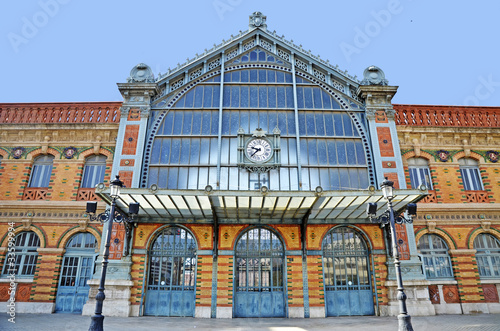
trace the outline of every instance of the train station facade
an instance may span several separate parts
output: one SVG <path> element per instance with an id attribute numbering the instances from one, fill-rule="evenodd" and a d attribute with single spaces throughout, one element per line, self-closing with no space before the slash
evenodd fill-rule
<path id="1" fill-rule="evenodd" d="M 7 301 L 13 294 L 20 312 L 66 312 L 90 315 L 94 309 L 106 234 L 101 223 L 90 222 L 85 210 L 86 201 L 98 201 L 99 212 L 105 212 L 111 201 L 109 183 L 117 174 L 125 184 L 116 206 L 125 213 L 131 203 L 138 202 L 141 208 L 131 227 L 113 224 L 103 315 L 108 316 L 190 316 L 202 318 L 270 317 L 306 318 L 363 315 L 395 315 L 399 312 L 388 228 L 370 221 L 365 211 L 368 202 L 378 202 L 378 215 L 387 207 L 379 186 L 386 177 L 395 183 L 394 211 L 402 214 L 409 203 L 418 203 L 418 216 L 410 223 L 396 226 L 410 315 L 498 313 L 500 282 L 500 169 L 497 162 L 500 149 L 500 107 L 477 107 L 394 105 L 391 101 L 398 87 L 390 85 L 382 70 L 374 65 L 364 69 L 361 81 L 267 29 L 266 15 L 256 12 L 250 16 L 248 29 L 157 78 L 147 64 L 134 65 L 126 82 L 117 83 L 124 101 L 96 103 L 0 104 L 0 269 L 0 301 Z M 15 273 L 16 290 L 10 290 L 11 273 Z"/>

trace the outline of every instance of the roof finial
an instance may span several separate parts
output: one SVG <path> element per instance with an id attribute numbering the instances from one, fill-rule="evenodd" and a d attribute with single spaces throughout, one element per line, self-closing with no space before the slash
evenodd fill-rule
<path id="1" fill-rule="evenodd" d="M 266 21 L 267 17 L 265 16 L 260 12 L 254 12 L 253 14 L 249 16 L 249 28 L 251 29 L 255 28 L 259 28 L 259 27 L 265 30 L 267 30 L 267 26 Z"/>

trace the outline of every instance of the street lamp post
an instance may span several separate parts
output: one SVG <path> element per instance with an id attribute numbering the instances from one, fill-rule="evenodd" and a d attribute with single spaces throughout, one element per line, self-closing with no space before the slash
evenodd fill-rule
<path id="1" fill-rule="evenodd" d="M 123 186 L 123 183 L 117 175 L 116 178 L 110 182 L 110 189 L 111 205 L 110 209 L 100 214 L 95 215 L 97 208 L 97 202 L 87 202 L 87 206 L 86 211 L 89 215 L 90 221 L 100 221 L 102 224 L 107 223 L 105 246 L 103 257 L 100 281 L 98 292 L 96 296 L 96 303 L 95 312 L 91 319 L 89 331 L 102 331 L 104 317 L 102 314 L 103 302 L 105 298 L 104 290 L 108 261 L 111 236 L 113 222 L 124 223 L 127 233 L 130 232 L 133 226 L 133 216 L 139 213 L 139 203 L 129 203 L 129 210 L 130 218 L 116 209 L 116 200 L 120 194 L 120 190 Z M 125 245 L 125 256 L 128 252 L 128 245 Z"/>
<path id="2" fill-rule="evenodd" d="M 393 192 L 393 185 L 394 183 L 386 178 L 382 183 L 381 187 L 384 197 L 388 201 L 387 210 L 383 214 L 376 218 L 377 204 L 375 203 L 368 203 L 367 212 L 371 222 L 381 223 L 385 225 L 389 224 L 391 233 L 391 242 L 397 282 L 397 298 L 399 301 L 399 313 L 398 317 L 399 325 L 398 331 L 414 331 L 411 322 L 411 317 L 408 313 L 406 303 L 406 299 L 407 297 L 404 291 L 399 256 L 398 243 L 396 235 L 395 223 L 401 224 L 404 223 L 413 223 L 412 217 L 416 215 L 416 204 L 412 203 L 407 205 L 407 213 L 409 217 L 407 218 L 402 215 L 395 217 L 392 202 L 394 197 Z"/>

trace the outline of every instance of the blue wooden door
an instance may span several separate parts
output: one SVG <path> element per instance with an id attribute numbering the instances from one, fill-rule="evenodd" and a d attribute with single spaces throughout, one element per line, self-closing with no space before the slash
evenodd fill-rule
<path id="1" fill-rule="evenodd" d="M 236 256 L 235 290 L 234 299 L 234 317 L 286 317 L 286 312 L 284 278 L 284 251 L 282 243 L 275 234 L 266 229 L 257 228 L 249 230 L 241 236 L 237 243 L 235 252 Z"/>
<path id="2" fill-rule="evenodd" d="M 87 300 L 90 287 L 87 285 L 87 281 L 92 277 L 94 270 L 94 263 L 96 255 L 95 250 L 97 246 L 97 242 L 94 236 L 89 233 L 80 233 L 71 238 L 66 247 L 66 252 L 64 256 L 56 299 L 56 307 L 54 311 L 64 313 L 81 313 L 84 305 Z"/>
<path id="3" fill-rule="evenodd" d="M 194 316 L 195 300 L 196 256 L 196 244 L 192 235 L 185 230 L 177 227 L 163 229 L 153 243 L 149 253 L 149 273 L 147 291 L 145 301 L 145 315 L 164 316 Z"/>
<path id="4" fill-rule="evenodd" d="M 347 227 L 339 227 L 331 231 L 326 235 L 322 245 L 323 251 L 323 266 L 325 290 L 325 300 L 327 316 L 374 315 L 374 304 L 370 276 L 368 258 L 369 254 L 364 241 L 356 232 Z"/>

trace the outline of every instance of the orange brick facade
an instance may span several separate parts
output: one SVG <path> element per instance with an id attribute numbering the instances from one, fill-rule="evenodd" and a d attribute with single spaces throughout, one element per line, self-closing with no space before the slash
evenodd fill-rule
<path id="1" fill-rule="evenodd" d="M 21 158 L 14 159 L 12 149 L 22 144 L 17 141 L 18 134 L 12 128 L 0 145 L 0 194 L 3 198 L 0 213 L 0 266 L 4 264 L 6 256 L 8 222 L 15 222 L 15 234 L 25 231 L 34 231 L 41 240 L 34 277 L 19 283 L 16 300 L 20 302 L 55 303 L 66 244 L 72 236 L 81 232 L 93 233 L 101 246 L 101 225 L 89 223 L 84 212 L 86 199 L 78 199 L 86 157 L 97 154 L 107 156 L 104 183 L 110 182 L 118 127 L 115 123 L 102 123 L 102 129 L 92 124 L 84 134 L 79 130 L 53 123 L 55 135 L 43 128 L 34 120 L 29 119 L 33 133 Z M 405 174 L 403 183 L 411 187 L 408 160 L 416 156 L 428 160 L 433 188 L 428 198 L 419 204 L 419 215 L 414 224 L 415 239 L 417 243 L 424 234 L 436 234 L 443 238 L 448 245 L 454 276 L 448 283 L 428 282 L 426 286 L 435 296 L 434 304 L 498 304 L 497 281 L 485 281 L 479 275 L 473 242 L 479 234 L 486 233 L 500 239 L 500 211 L 497 202 L 500 198 L 500 165 L 488 159 L 486 152 L 496 147 L 488 144 L 489 128 L 480 127 L 472 133 L 461 135 L 458 129 L 448 136 L 440 137 L 439 129 L 428 124 L 402 123 L 401 116 L 407 118 L 412 107 L 395 105 L 398 134 Z M 169 226 L 179 226 L 189 231 L 196 240 L 197 249 L 205 252 L 197 256 L 195 306 L 214 310 L 233 307 L 235 261 L 234 250 L 239 236 L 252 226 L 248 224 L 220 224 L 216 239 L 213 225 L 192 221 L 179 224 L 141 223 L 134 231 L 132 242 L 132 256 L 123 256 L 124 231 L 115 225 L 112 238 L 119 241 L 111 249 L 111 259 L 118 261 L 131 261 L 130 274 L 130 305 L 138 308 L 143 301 L 148 279 L 149 248 L 159 230 Z M 285 224 L 264 226 L 282 239 L 285 251 L 295 252 L 285 257 L 285 271 L 287 307 L 325 309 L 325 289 L 323 269 L 322 243 L 328 232 L 342 224 L 310 224 L 305 233 L 306 250 L 312 252 L 302 258 L 301 225 Z M 374 306 L 388 306 L 391 299 L 390 288 L 387 284 L 390 260 L 384 252 L 387 248 L 382 230 L 376 224 L 360 224 L 351 228 L 361 234 L 369 247 L 368 266 L 373 273 L 370 280 L 374 296 Z M 55 156 L 50 182 L 43 199 L 25 199 L 34 158 L 45 153 Z M 471 196 L 470 192 L 465 191 L 458 160 L 464 157 L 469 157 L 479 162 L 484 194 Z M 140 161 L 131 158 L 137 150 L 138 126 L 128 124 L 123 143 L 122 154 L 127 155 L 118 163 L 124 167 L 132 167 Z M 389 128 L 382 127 L 377 130 L 381 157 L 395 157 L 394 149 L 397 142 L 392 141 Z M 383 174 L 400 186 L 395 161 L 382 160 Z M 0 106 L 0 119 L 5 118 L 4 126 L 9 123 L 23 123 L 22 116 L 11 122 L 13 105 Z M 0 300 L 8 300 L 8 281 L 0 282 Z M 71 146 L 76 146 L 78 152 L 71 160 L 64 157 L 63 150 Z M 451 156 L 446 162 L 440 161 L 436 152 L 442 149 L 449 151 Z M 127 185 L 131 186 L 133 171 L 119 171 Z M 377 114 L 376 122 L 382 125 L 389 123 L 384 112 Z M 130 121 L 139 120 L 131 110 L 126 118 Z M 211 253 L 215 248 L 223 252 L 215 259 Z M 400 227 L 400 237 L 404 237 L 406 228 Z M 408 256 L 402 254 L 402 259 L 409 259 L 409 251 L 402 249 Z M 100 211 L 104 210 L 106 204 L 99 202 Z M 59 106 L 62 108 L 79 107 L 79 105 Z M 108 108 L 119 107 L 111 103 Z M 483 138 L 482 129 L 487 130 Z M 490 122 L 491 127 L 497 124 Z M 47 136 L 51 139 L 40 139 Z"/>

